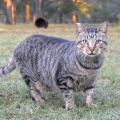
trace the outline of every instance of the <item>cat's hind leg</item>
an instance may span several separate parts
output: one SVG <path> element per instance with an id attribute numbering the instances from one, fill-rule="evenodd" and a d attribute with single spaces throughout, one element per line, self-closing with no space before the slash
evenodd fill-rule
<path id="1" fill-rule="evenodd" d="M 30 96 L 34 101 L 38 101 L 43 103 L 44 101 L 45 103 L 45 100 L 43 96 L 42 95 L 41 91 L 36 88 L 36 86 L 37 82 L 32 80 L 32 78 L 30 77 L 31 76 L 25 75 L 21 77 L 24 79 L 24 80 L 28 88 L 30 95 Z"/>
<path id="2" fill-rule="evenodd" d="M 38 81 L 36 82 L 35 83 L 35 87 L 38 92 L 39 92 L 43 100 L 44 99 L 46 102 L 47 100 L 47 98 L 43 96 L 42 92 L 43 93 L 45 91 L 51 90 L 50 89 L 39 81 Z"/>

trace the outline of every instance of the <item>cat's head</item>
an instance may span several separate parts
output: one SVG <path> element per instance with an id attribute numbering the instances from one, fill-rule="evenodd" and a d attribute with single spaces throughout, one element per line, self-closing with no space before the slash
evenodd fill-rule
<path id="1" fill-rule="evenodd" d="M 86 55 L 93 57 L 98 55 L 103 54 L 103 53 L 105 50 L 107 46 L 107 23 L 105 22 L 101 24 L 96 26 L 87 26 L 80 24 L 82 23 L 78 23 L 76 24 L 77 26 L 77 38 L 76 43 L 77 41 L 77 47 L 79 51 Z"/>

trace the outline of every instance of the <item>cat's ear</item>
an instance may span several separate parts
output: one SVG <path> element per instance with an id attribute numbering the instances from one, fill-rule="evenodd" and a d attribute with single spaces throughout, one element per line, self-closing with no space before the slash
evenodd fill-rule
<path id="1" fill-rule="evenodd" d="M 84 27 L 83 27 L 82 23 L 76 23 L 77 31 L 78 32 L 80 33 L 84 31 Z"/>
<path id="2" fill-rule="evenodd" d="M 107 33 L 108 26 L 108 22 L 102 22 L 104 23 L 100 24 L 99 28 L 99 32 L 100 31 L 104 33 Z"/>

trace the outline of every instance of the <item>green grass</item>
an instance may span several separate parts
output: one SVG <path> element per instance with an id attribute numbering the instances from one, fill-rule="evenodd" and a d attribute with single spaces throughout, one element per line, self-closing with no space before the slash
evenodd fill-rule
<path id="1" fill-rule="evenodd" d="M 0 120 L 120 120 L 120 38 L 119 27 L 118 26 L 116 27 L 110 28 L 108 34 L 108 43 L 109 43 L 107 52 L 106 53 L 106 60 L 104 65 L 101 71 L 101 74 L 97 83 L 95 91 L 94 101 L 97 105 L 99 107 L 95 108 L 88 108 L 84 106 L 83 105 L 82 101 L 82 97 L 80 93 L 76 93 L 75 97 L 76 101 L 78 107 L 75 110 L 71 111 L 67 111 L 62 107 L 63 105 L 63 101 L 61 95 L 61 94 L 52 93 L 50 92 L 46 92 L 45 94 L 48 98 L 47 102 L 43 104 L 33 102 L 29 97 L 28 94 L 26 86 L 24 82 L 21 78 L 18 72 L 19 71 L 15 71 L 6 76 L 0 77 Z M 68 38 L 75 39 L 75 27 L 72 25 L 56 25 L 52 24 L 48 29 L 38 29 L 36 28 L 32 25 L 22 25 L 12 26 L 12 27 L 8 25 L 0 25 L 0 66 L 1 66 L 7 63 L 7 61 L 13 50 L 17 44 L 28 36 L 33 34 L 40 33 L 64 37 L 64 38 Z"/>

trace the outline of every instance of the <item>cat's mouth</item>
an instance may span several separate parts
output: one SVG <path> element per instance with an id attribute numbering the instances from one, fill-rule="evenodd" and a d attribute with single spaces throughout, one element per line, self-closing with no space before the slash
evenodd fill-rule
<path id="1" fill-rule="evenodd" d="M 89 54 L 87 54 L 91 56 L 95 56 L 96 54 L 92 52 Z"/>

